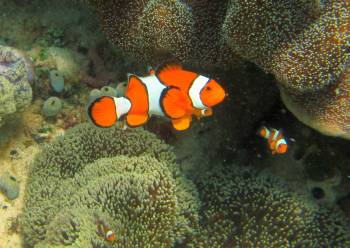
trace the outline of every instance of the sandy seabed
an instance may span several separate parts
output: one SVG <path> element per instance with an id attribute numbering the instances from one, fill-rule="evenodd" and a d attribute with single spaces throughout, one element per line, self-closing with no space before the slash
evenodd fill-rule
<path id="1" fill-rule="evenodd" d="M 12 248 L 23 247 L 22 240 L 20 233 L 19 216 L 23 207 L 24 199 L 24 195 L 30 163 L 40 148 L 36 145 L 32 145 L 24 148 L 27 138 L 24 134 L 20 134 L 16 138 L 9 142 L 5 147 L 1 149 L 0 156 L 0 171 L 3 172 L 7 171 L 17 179 L 20 184 L 20 191 L 19 196 L 17 199 L 10 201 L 2 194 L 0 194 L 0 248 Z M 12 159 L 9 152 L 14 149 L 19 151 L 18 157 Z"/>
<path id="2" fill-rule="evenodd" d="M 10 126 L 10 130 L 6 131 L 13 133 L 8 141 L 0 147 L 0 175 L 6 172 L 8 172 L 17 179 L 20 185 L 20 190 L 19 197 L 14 200 L 8 200 L 4 194 L 0 193 L 0 248 L 15 248 L 24 247 L 22 239 L 19 218 L 23 208 L 26 187 L 30 165 L 36 154 L 40 151 L 43 144 L 39 145 L 34 139 L 32 133 L 43 125 L 44 121 L 39 111 L 40 106 L 40 102 L 34 102 L 22 115 L 20 119 L 21 121 L 18 125 Z M 60 129 L 54 129 L 51 138 L 62 133 Z M 16 150 L 16 156 L 11 155 L 11 151 Z"/>

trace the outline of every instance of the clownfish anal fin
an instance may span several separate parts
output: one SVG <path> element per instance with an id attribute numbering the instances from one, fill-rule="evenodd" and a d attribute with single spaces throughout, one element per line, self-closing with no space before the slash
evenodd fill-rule
<path id="1" fill-rule="evenodd" d="M 142 115 L 140 114 L 128 114 L 126 118 L 127 125 L 133 127 L 139 126 L 142 125 L 147 122 L 147 121 L 149 117 L 147 114 Z"/>
<path id="2" fill-rule="evenodd" d="M 190 116 L 185 116 L 185 117 L 178 119 L 174 119 L 172 120 L 172 124 L 175 129 L 180 131 L 188 129 L 192 120 L 192 117 Z"/>
<path id="3" fill-rule="evenodd" d="M 166 92 L 161 100 L 161 105 L 166 116 L 167 116 L 172 119 L 175 118 L 179 118 L 183 117 L 186 113 L 186 111 L 183 105 L 186 101 L 185 97 L 184 97 L 182 92 L 179 89 L 175 88 L 171 88 L 166 91 Z"/>

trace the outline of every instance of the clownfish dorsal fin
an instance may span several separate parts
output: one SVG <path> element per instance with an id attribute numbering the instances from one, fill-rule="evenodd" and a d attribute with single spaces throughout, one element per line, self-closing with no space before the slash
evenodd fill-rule
<path id="1" fill-rule="evenodd" d="M 179 88 L 184 92 L 188 92 L 189 89 L 192 83 L 198 76 L 198 74 L 190 71 L 184 70 L 182 66 L 177 64 L 170 64 L 164 66 L 157 69 L 156 74 L 157 78 L 161 81 L 161 83 L 167 86 L 174 86 Z"/>
<path id="2" fill-rule="evenodd" d="M 164 64 L 157 68 L 157 71 L 156 69 L 155 74 L 159 77 L 164 73 L 171 71 L 176 71 L 174 72 L 178 71 L 183 70 L 182 66 L 178 64 Z"/>
<path id="3" fill-rule="evenodd" d="M 162 102 L 162 107 L 165 114 L 167 116 L 172 119 L 177 118 L 182 118 L 186 113 L 185 105 L 187 101 L 180 89 L 176 88 L 171 88 L 166 91 L 166 92 L 163 97 Z"/>

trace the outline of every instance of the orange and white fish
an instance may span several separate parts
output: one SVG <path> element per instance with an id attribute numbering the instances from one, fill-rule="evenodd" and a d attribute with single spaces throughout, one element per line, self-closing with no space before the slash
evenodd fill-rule
<path id="1" fill-rule="evenodd" d="M 103 237 L 106 241 L 113 242 L 116 240 L 116 236 L 115 232 L 110 229 L 102 220 L 98 219 L 96 222 L 97 228 L 97 232 L 96 232 L 99 236 Z"/>
<path id="2" fill-rule="evenodd" d="M 263 126 L 258 130 L 257 134 L 261 137 L 267 139 L 268 144 L 271 151 L 273 155 L 278 154 L 282 154 L 286 152 L 288 147 L 288 145 L 287 141 L 284 137 L 282 132 L 283 131 L 272 128 L 270 129 L 264 126 Z"/>
<path id="3" fill-rule="evenodd" d="M 223 101 L 226 95 L 224 90 L 217 81 L 190 71 L 184 70 L 180 65 L 169 65 L 156 70 L 150 69 L 150 75 L 145 77 L 140 77 L 132 74 L 128 74 L 128 85 L 126 89 L 124 97 L 101 96 L 88 105 L 88 114 L 93 123 L 99 127 L 110 127 L 116 124 L 125 115 L 126 126 L 135 127 L 145 124 L 152 115 L 168 117 L 170 119 L 174 128 L 178 130 L 183 130 L 188 129 L 192 120 L 192 115 L 199 117 L 212 115 L 212 107 Z"/>
<path id="4" fill-rule="evenodd" d="M 114 242 L 116 240 L 116 236 L 114 232 L 111 230 L 105 230 L 105 239 L 110 242 Z"/>

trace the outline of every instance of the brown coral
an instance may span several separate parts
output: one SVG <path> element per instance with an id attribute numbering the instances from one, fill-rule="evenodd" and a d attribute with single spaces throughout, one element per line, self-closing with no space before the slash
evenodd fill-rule
<path id="1" fill-rule="evenodd" d="M 325 10 L 321 17 L 304 30 L 299 36 L 291 42 L 283 45 L 277 50 L 271 60 L 269 66 L 271 70 L 279 80 L 282 99 L 288 108 L 304 123 L 328 135 L 350 138 L 350 118 L 349 114 L 350 110 L 350 68 L 349 64 L 350 60 L 350 1 L 331 1 L 327 5 Z"/>

